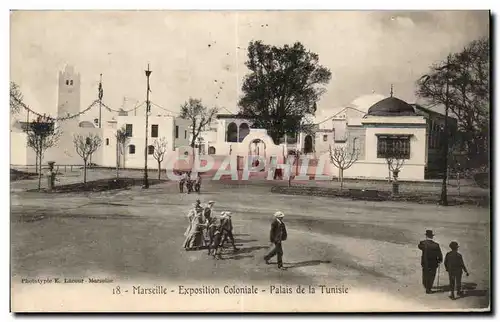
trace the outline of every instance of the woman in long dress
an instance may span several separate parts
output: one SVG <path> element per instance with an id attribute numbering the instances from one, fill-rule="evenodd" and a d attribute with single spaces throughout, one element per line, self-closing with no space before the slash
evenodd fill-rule
<path id="1" fill-rule="evenodd" d="M 189 228 L 189 232 L 186 230 L 187 235 L 183 247 L 187 250 L 199 249 L 205 246 L 205 242 L 203 234 L 203 228 L 207 226 L 203 217 L 201 209 L 196 212 L 192 220 Z"/>

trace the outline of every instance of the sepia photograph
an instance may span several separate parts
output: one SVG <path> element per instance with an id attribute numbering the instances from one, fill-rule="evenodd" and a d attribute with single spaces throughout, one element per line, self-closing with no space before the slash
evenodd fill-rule
<path id="1" fill-rule="evenodd" d="M 490 191 L 491 11 L 482 10 L 10 10 L 10 312 L 82 312 L 395 313 L 412 312 L 461 312 L 492 313 L 492 219 Z"/>

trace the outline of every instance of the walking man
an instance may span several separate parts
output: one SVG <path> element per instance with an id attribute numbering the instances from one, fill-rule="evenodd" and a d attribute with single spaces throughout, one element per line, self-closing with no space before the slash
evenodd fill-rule
<path id="1" fill-rule="evenodd" d="M 426 239 L 421 241 L 417 247 L 422 251 L 421 261 L 422 271 L 422 282 L 427 294 L 431 294 L 433 292 L 431 290 L 435 280 L 436 272 L 441 262 L 443 261 L 443 256 L 439 244 L 433 241 L 434 234 L 432 230 L 426 230 Z"/>
<path id="2" fill-rule="evenodd" d="M 231 216 L 231 212 L 223 212 L 221 218 L 220 230 L 221 232 L 221 242 L 220 247 L 223 247 L 224 243 L 229 239 L 230 240 L 233 247 L 233 251 L 237 251 L 239 249 L 235 246 L 235 242 L 233 234 L 233 228 Z"/>
<path id="3" fill-rule="evenodd" d="M 183 172 L 179 181 L 179 189 L 180 193 L 183 193 L 184 187 L 184 185 L 186 181 L 186 174 L 187 173 Z"/>
<path id="4" fill-rule="evenodd" d="M 282 242 L 287 239 L 287 232 L 286 227 L 283 221 L 284 216 L 283 212 L 279 211 L 274 214 L 275 218 L 271 224 L 270 237 L 270 241 L 274 244 L 274 248 L 264 257 L 266 264 L 270 264 L 269 260 L 277 254 L 278 268 L 284 270 L 282 258 L 283 256 L 283 251 Z"/>
<path id="5" fill-rule="evenodd" d="M 461 289 L 461 281 L 463 272 L 465 272 L 468 277 L 469 275 L 468 270 L 466 269 L 462 255 L 458 251 L 459 246 L 457 242 L 452 241 L 449 246 L 451 251 L 446 254 L 444 262 L 444 265 L 449 276 L 450 286 L 450 298 L 454 300 L 455 296 L 454 292 L 456 287 L 458 297 L 459 296 L 463 296 L 463 293 Z"/>

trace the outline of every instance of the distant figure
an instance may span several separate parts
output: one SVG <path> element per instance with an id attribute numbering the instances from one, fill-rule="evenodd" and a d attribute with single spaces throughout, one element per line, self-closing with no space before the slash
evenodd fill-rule
<path id="1" fill-rule="evenodd" d="M 190 194 L 193 190 L 193 183 L 191 179 L 191 172 L 188 172 L 187 175 L 186 179 L 186 183 L 187 193 Z"/>
<path id="2" fill-rule="evenodd" d="M 443 256 L 439 244 L 433 241 L 434 234 L 432 230 L 426 230 L 426 239 L 419 243 L 418 247 L 422 252 L 421 260 L 422 272 L 422 282 L 427 294 L 431 294 L 433 292 L 431 290 L 434 283 L 435 278 L 437 269 L 443 260 Z"/>
<path id="3" fill-rule="evenodd" d="M 231 212 L 222 212 L 220 227 L 221 235 L 221 240 L 220 247 L 223 247 L 225 242 L 229 239 L 230 240 L 233 247 L 233 251 L 237 251 L 239 249 L 235 246 L 235 242 L 233 234 L 233 228 L 231 216 Z"/>
<path id="4" fill-rule="evenodd" d="M 184 187 L 185 181 L 186 183 L 187 176 L 186 172 L 182 172 L 181 177 L 179 181 L 179 189 L 180 193 L 183 193 Z"/>
<path id="5" fill-rule="evenodd" d="M 194 187 L 196 192 L 199 193 L 200 193 L 201 187 L 202 182 L 201 175 L 199 172 L 197 178 L 195 182 L 195 187 Z"/>
<path id="6" fill-rule="evenodd" d="M 282 242 L 287 239 L 287 232 L 286 227 L 283 221 L 284 216 L 283 212 L 279 211 L 274 214 L 275 218 L 271 224 L 270 236 L 270 240 L 274 245 L 273 249 L 264 257 L 266 264 L 270 264 L 269 260 L 277 254 L 278 268 L 284 270 L 283 264 L 282 260 L 283 254 Z"/>
<path id="7" fill-rule="evenodd" d="M 463 293 L 461 289 L 461 281 L 463 272 L 465 272 L 467 277 L 469 274 L 466 268 L 462 256 L 458 251 L 459 246 L 457 242 L 452 241 L 449 246 L 451 251 L 446 254 L 444 262 L 444 265 L 449 276 L 450 286 L 450 298 L 455 300 L 455 296 L 454 292 L 456 287 L 458 297 L 459 296 L 463 296 Z"/>

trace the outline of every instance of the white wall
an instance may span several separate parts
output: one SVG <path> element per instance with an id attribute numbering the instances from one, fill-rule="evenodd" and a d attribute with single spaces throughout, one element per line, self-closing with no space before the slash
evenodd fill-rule
<path id="1" fill-rule="evenodd" d="M 26 133 L 22 132 L 10 132 L 10 165 L 27 165 L 28 160 L 26 159 L 28 158 L 27 154 L 28 150 L 26 137 Z"/>
<path id="2" fill-rule="evenodd" d="M 358 161 L 348 169 L 344 171 L 344 177 L 359 178 L 382 179 L 388 178 L 388 167 L 385 158 L 377 158 L 377 134 L 394 134 L 411 135 L 410 140 L 410 158 L 406 160 L 399 174 L 399 180 L 424 180 L 426 161 L 426 120 L 422 117 L 368 117 L 362 121 L 365 128 L 365 159 Z M 333 175 L 338 176 L 338 170 L 331 164 L 328 171 Z"/>
<path id="3" fill-rule="evenodd" d="M 332 146 L 334 146 L 335 145 L 334 140 L 334 132 L 326 132 L 320 131 L 316 133 L 315 142 L 315 151 L 318 155 L 329 151 L 330 144 Z M 326 141 L 324 140 L 324 136 L 326 136 Z"/>

